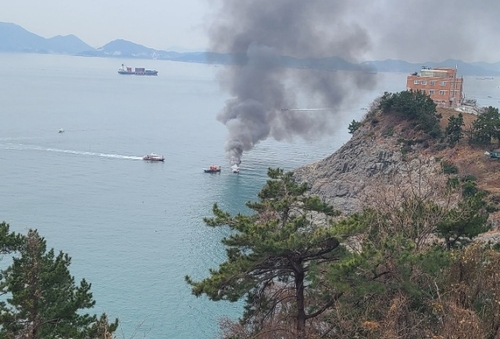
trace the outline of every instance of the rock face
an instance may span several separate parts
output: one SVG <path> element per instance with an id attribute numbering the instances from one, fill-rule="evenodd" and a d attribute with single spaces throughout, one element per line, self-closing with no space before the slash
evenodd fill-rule
<path id="1" fill-rule="evenodd" d="M 478 186 L 491 192 L 491 177 L 500 171 L 500 163 L 492 163 L 490 159 L 484 158 L 484 150 L 471 148 L 464 139 L 464 147 L 446 148 L 442 149 L 430 146 L 429 142 L 417 135 L 409 135 L 411 128 L 403 123 L 385 120 L 379 113 L 372 113 L 371 117 L 365 120 L 360 128 L 356 130 L 351 139 L 333 154 L 322 160 L 294 170 L 296 181 L 309 184 L 311 194 L 316 195 L 345 214 L 359 211 L 369 203 L 373 203 L 384 193 L 387 198 L 387 191 L 392 189 L 394 202 L 398 199 L 397 195 L 405 195 L 411 190 L 413 195 L 416 189 L 419 197 L 430 198 L 437 202 L 445 200 L 442 191 L 448 178 L 443 172 L 442 161 L 446 161 L 458 167 L 460 176 L 472 175 L 478 179 Z M 495 230 L 499 227 L 500 212 L 489 215 Z M 498 232 L 490 233 L 481 235 L 487 241 Z M 408 147 L 408 140 L 419 140 L 412 144 Z M 498 236 L 495 241 L 500 241 Z"/>
<path id="2" fill-rule="evenodd" d="M 404 191 L 417 188 L 419 196 L 431 197 L 440 200 L 435 185 L 442 185 L 446 180 L 441 167 L 441 155 L 428 151 L 428 142 L 403 121 L 395 121 L 383 116 L 378 112 L 371 112 L 359 129 L 355 131 L 351 139 L 332 155 L 318 162 L 296 169 L 294 175 L 298 182 L 305 182 L 310 186 L 311 194 L 317 195 L 330 204 L 344 213 L 349 214 L 360 210 L 366 205 L 366 201 L 375 199 L 380 191 L 390 189 L 399 190 L 399 194 L 405 194 Z M 405 140 L 419 140 L 408 145 Z"/>
<path id="3" fill-rule="evenodd" d="M 332 155 L 318 162 L 296 169 L 294 175 L 299 182 L 305 182 L 310 186 L 312 194 L 317 195 L 335 207 L 348 214 L 360 210 L 367 196 L 372 196 L 381 185 L 390 185 L 396 175 L 405 176 L 410 168 L 418 168 L 420 172 L 429 175 L 439 175 L 438 166 L 433 157 L 419 157 L 405 162 L 396 137 L 392 136 L 381 136 L 376 134 L 377 129 L 372 126 L 363 126 L 356 131 L 351 139 Z"/>
<path id="4" fill-rule="evenodd" d="M 374 138 L 367 135 L 366 131 L 359 131 L 335 153 L 321 161 L 300 168 L 294 171 L 296 179 L 300 182 L 306 182 L 311 188 L 311 193 L 320 196 L 327 202 L 346 213 L 361 209 L 361 197 L 365 191 L 385 177 L 390 175 L 397 169 L 401 159 L 401 152 L 386 143 L 376 143 Z"/>

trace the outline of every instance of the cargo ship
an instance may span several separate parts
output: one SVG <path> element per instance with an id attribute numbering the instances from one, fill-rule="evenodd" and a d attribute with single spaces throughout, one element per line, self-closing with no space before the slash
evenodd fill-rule
<path id="1" fill-rule="evenodd" d="M 158 73 L 158 71 L 144 68 L 136 68 L 132 69 L 132 67 L 125 66 L 123 63 L 122 66 L 118 71 L 119 74 L 128 75 L 143 75 L 156 76 Z"/>

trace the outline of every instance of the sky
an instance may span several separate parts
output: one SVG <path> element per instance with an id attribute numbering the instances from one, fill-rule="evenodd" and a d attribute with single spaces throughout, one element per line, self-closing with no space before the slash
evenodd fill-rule
<path id="1" fill-rule="evenodd" d="M 125 39 L 155 49 L 169 49 L 174 48 L 190 50 L 203 50 L 207 48 L 206 29 L 204 25 L 206 15 L 210 12 L 209 2 L 205 0 L 43 0 L 1 0 L 0 5 L 0 21 L 14 23 L 37 35 L 48 38 L 58 35 L 65 35 L 74 34 L 86 43 L 93 47 L 98 48 L 115 39 Z"/>
<path id="2" fill-rule="evenodd" d="M 337 35 L 339 39 L 350 30 L 366 31 L 367 41 L 363 49 L 358 49 L 358 60 L 404 59 L 411 62 L 440 61 L 450 58 L 461 59 L 465 61 L 482 61 L 493 62 L 500 61 L 500 48 L 497 37 L 500 27 L 500 21 L 497 16 L 500 12 L 500 0 L 418 0 L 327 0 L 336 4 L 337 10 L 341 7 L 342 17 L 333 14 L 331 29 L 323 28 L 325 36 Z M 184 51 L 203 50 L 214 47 L 208 36 L 211 27 L 224 21 L 231 13 L 222 9 L 224 0 L 31 0 L 2 0 L 0 4 L 0 21 L 15 23 L 31 32 L 47 38 L 59 35 L 74 34 L 92 47 L 99 47 L 115 39 L 124 39 L 155 49 Z M 262 6 L 272 8 L 273 0 Z M 334 22 L 340 18 L 344 24 L 339 26 Z M 234 4 L 248 0 L 233 0 Z M 331 54 L 341 54 L 341 51 L 331 51 Z M 290 0 L 290 6 L 294 6 L 294 0 Z"/>

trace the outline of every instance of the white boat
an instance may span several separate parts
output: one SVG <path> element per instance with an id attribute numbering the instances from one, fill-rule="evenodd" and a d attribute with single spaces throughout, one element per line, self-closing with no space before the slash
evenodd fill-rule
<path id="1" fill-rule="evenodd" d="M 231 166 L 232 172 L 235 173 L 239 173 L 240 171 L 239 167 L 237 166 L 239 165 L 233 164 L 235 165 Z"/>
<path id="2" fill-rule="evenodd" d="M 146 161 L 160 161 L 162 162 L 166 159 L 164 157 L 155 153 L 151 153 L 149 154 L 144 156 L 142 159 Z"/>
<path id="3" fill-rule="evenodd" d="M 61 127 L 58 132 L 59 133 L 63 133 L 64 131 L 63 127 L 62 129 Z"/>

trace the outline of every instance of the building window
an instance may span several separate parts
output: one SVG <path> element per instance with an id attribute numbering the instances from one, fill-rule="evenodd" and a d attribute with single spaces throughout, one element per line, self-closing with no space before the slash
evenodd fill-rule
<path id="1" fill-rule="evenodd" d="M 429 94 L 432 95 L 434 95 L 434 90 L 429 90 Z"/>
<path id="2" fill-rule="evenodd" d="M 439 93 L 439 95 L 443 96 L 444 94 L 445 96 L 446 91 L 442 90 L 440 90 Z"/>
<path id="3" fill-rule="evenodd" d="M 435 81 L 433 80 L 431 80 L 430 83 L 431 86 L 434 86 L 435 85 Z"/>
<path id="4" fill-rule="evenodd" d="M 446 81 L 441 81 L 441 86 L 446 86 Z"/>
<path id="5" fill-rule="evenodd" d="M 414 80 L 414 84 L 419 84 L 419 80 Z"/>
<path id="6" fill-rule="evenodd" d="M 422 80 L 421 83 L 422 85 L 426 85 L 427 83 L 427 81 L 426 80 Z"/>

